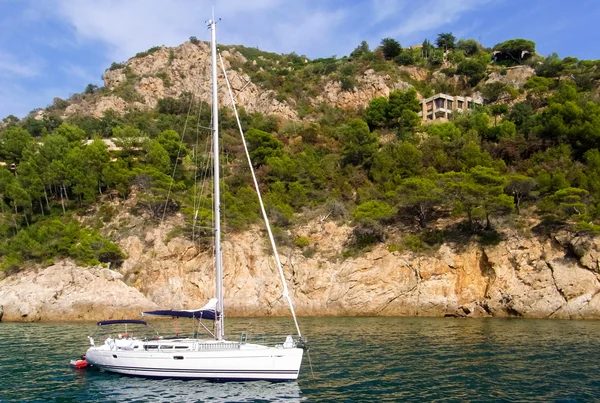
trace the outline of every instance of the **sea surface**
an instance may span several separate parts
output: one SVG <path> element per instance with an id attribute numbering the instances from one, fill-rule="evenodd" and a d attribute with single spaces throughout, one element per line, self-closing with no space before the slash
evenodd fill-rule
<path id="1" fill-rule="evenodd" d="M 204 381 L 156 380 L 123 376 L 94 370 L 74 370 L 67 363 L 84 353 L 88 344 L 87 336 L 95 331 L 95 323 L 0 323 L 0 402 L 596 402 L 600 401 L 600 321 L 588 321 L 430 318 L 341 318 L 300 318 L 300 325 L 311 346 L 309 354 L 305 356 L 299 381 L 286 383 L 252 382 L 230 382 L 220 383 Z M 236 339 L 242 332 L 283 334 L 294 329 L 290 319 L 228 319 L 227 324 L 229 338 Z M 163 320 L 156 326 L 163 332 L 182 331 L 181 324 Z"/>

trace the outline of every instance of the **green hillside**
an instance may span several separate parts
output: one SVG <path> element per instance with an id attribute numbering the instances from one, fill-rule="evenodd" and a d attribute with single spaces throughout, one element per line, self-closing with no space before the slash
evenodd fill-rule
<path id="1" fill-rule="evenodd" d="M 594 234 L 600 232 L 600 101 L 599 94 L 600 62 L 536 55 L 534 42 L 519 39 L 507 41 L 487 50 L 474 40 L 459 40 L 447 33 L 439 35 L 435 45 L 425 41 L 421 47 L 404 49 L 394 40 L 386 37 L 374 51 L 364 41 L 347 57 L 310 60 L 296 54 L 282 55 L 236 46 L 247 61 L 232 63 L 232 67 L 248 74 L 252 82 L 275 92 L 277 100 L 294 106 L 301 121 L 288 121 L 279 117 L 241 111 L 241 120 L 279 243 L 314 254 L 314 246 L 305 238 L 294 236 L 293 226 L 319 216 L 350 223 L 354 228 L 346 246 L 346 255 L 357 254 L 383 241 L 390 250 L 428 251 L 445 242 L 499 243 L 508 231 L 545 235 L 559 228 Z M 115 243 L 101 235 L 103 225 L 114 218 L 116 201 L 133 200 L 132 215 L 147 215 L 154 223 L 181 212 L 187 222 L 172 234 L 206 243 L 212 216 L 210 195 L 201 191 L 211 180 L 201 168 L 206 166 L 210 107 L 183 93 L 180 98 L 162 98 L 154 110 L 131 112 L 121 116 L 109 111 L 101 118 L 77 114 L 62 121 L 61 116 L 69 101 L 57 100 L 41 117 L 4 118 L 0 133 L 0 217 L 0 267 L 14 273 L 29 262 L 49 263 L 55 258 L 70 257 L 82 264 L 110 263 L 118 266 L 124 257 Z M 221 115 L 225 231 L 240 231 L 259 220 L 258 207 L 233 113 L 225 108 Z M 374 99 L 364 108 L 343 110 L 324 103 L 315 106 L 308 100 L 320 94 L 327 82 L 338 81 L 343 91 L 359 91 L 359 76 L 370 69 L 410 83 L 413 88 Z M 419 100 L 440 92 L 455 95 L 481 94 L 485 103 L 442 123 L 422 124 Z M 498 81 L 486 83 L 491 74 L 506 75 L 510 68 L 524 64 L 536 71 L 520 88 Z M 106 96 L 110 90 L 89 86 L 81 97 Z M 418 67 L 427 73 L 422 81 L 410 76 L 407 67 Z"/>

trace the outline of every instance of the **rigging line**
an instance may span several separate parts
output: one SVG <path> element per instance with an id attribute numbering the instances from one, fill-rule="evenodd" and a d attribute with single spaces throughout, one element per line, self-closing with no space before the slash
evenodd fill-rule
<path id="1" fill-rule="evenodd" d="M 170 184 L 168 189 L 167 196 L 161 219 L 161 225 L 164 221 L 170 196 L 174 182 L 174 178 L 178 164 L 179 158 L 181 153 L 183 142 L 187 128 L 188 123 L 195 95 L 196 94 L 192 94 L 189 105 L 188 110 L 184 124 L 184 126 L 181 137 L 178 151 L 174 166 Z"/>
<path id="2" fill-rule="evenodd" d="M 313 369 L 312 362 L 310 354 L 310 350 L 306 350 L 309 362 L 310 372 L 311 370 L 311 375 L 313 379 L 315 378 L 314 375 Z"/>
<path id="3" fill-rule="evenodd" d="M 200 207 L 201 200 L 199 199 L 205 194 L 205 190 L 209 171 L 209 166 L 211 165 L 212 159 L 210 156 L 209 152 L 212 146 L 212 136 L 208 136 L 205 143 L 204 155 L 209 155 L 204 162 L 203 160 L 202 175 L 203 175 L 200 180 L 201 184 L 200 191 L 200 196 L 198 200 L 197 204 L 194 205 L 195 211 L 195 220 L 197 217 L 198 211 Z"/>
<path id="4" fill-rule="evenodd" d="M 228 106 L 237 99 L 237 98 L 251 82 L 249 79 L 239 91 L 238 89 L 236 93 L 233 97 L 233 101 L 231 100 L 230 100 L 223 106 Z"/>
<path id="5" fill-rule="evenodd" d="M 194 213 L 192 227 L 192 240 L 195 241 L 195 227 L 197 222 L 198 210 L 199 206 L 198 185 L 198 150 L 200 131 L 201 125 L 200 125 L 203 103 L 199 95 L 198 100 L 199 105 L 196 129 L 196 135 L 194 153 L 194 164 L 195 168 L 194 175 L 194 186 L 193 203 Z"/>
<path id="6" fill-rule="evenodd" d="M 242 128 L 237 111 L 236 103 L 232 101 L 232 105 L 237 122 L 246 155 L 256 190 L 265 224 L 268 234 L 276 263 L 281 279 L 283 287 L 283 295 L 288 302 L 289 306 L 299 337 L 302 338 L 301 332 L 299 326 L 292 301 L 289 292 L 287 284 L 273 235 L 268 219 L 253 166 L 250 157 L 244 134 Z M 221 54 L 219 53 L 220 60 L 230 97 L 233 97 L 228 77 L 226 72 Z"/>
<path id="7" fill-rule="evenodd" d="M 201 199 L 205 193 L 205 189 L 207 181 L 211 159 L 209 151 L 211 148 L 212 136 L 207 136 L 205 143 L 205 147 L 203 155 L 208 157 L 202 161 L 201 174 L 200 180 L 201 184 L 199 196 L 197 200 L 194 200 L 194 228 L 197 222 L 198 211 L 200 207 Z M 198 151 L 198 145 L 200 129 L 210 129 L 200 125 L 201 114 L 199 114 L 197 127 L 196 150 L 196 160 L 195 158 L 196 175 L 198 171 L 198 155 L 200 155 Z M 195 176 L 196 183 L 195 196 L 198 192 L 197 185 L 197 176 Z M 203 103 L 199 98 L 200 106 L 202 109 Z M 195 228 L 193 230 L 193 239 L 195 239 Z M 211 120 L 212 122 L 212 115 Z"/>

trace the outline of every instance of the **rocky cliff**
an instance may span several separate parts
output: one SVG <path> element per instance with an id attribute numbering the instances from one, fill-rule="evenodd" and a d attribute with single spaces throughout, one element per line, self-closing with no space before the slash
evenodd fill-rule
<path id="1" fill-rule="evenodd" d="M 210 85 L 210 48 L 205 42 L 187 42 L 175 48 L 160 47 L 148 54 L 132 58 L 117 68 L 108 69 L 103 76 L 105 86 L 104 91 L 89 97 L 78 97 L 71 99 L 71 103 L 64 112 L 64 118 L 77 113 L 101 118 L 107 110 L 111 110 L 119 114 L 134 110 L 146 110 L 156 107 L 158 100 L 167 97 L 177 98 L 184 93 L 192 93 L 202 101 L 210 102 L 211 92 Z M 232 63 L 243 64 L 248 60 L 233 47 L 222 52 L 223 60 L 233 90 L 236 95 L 236 102 L 248 112 L 260 112 L 267 115 L 272 114 L 284 119 L 298 120 L 297 106 L 293 99 L 278 101 L 276 92 L 262 87 L 252 82 L 251 78 L 240 69 L 232 68 Z M 398 89 L 408 89 L 411 85 L 389 75 L 370 69 L 356 76 L 356 86 L 349 90 L 343 90 L 340 80 L 322 78 L 325 82 L 319 94 L 308 100 L 314 107 L 324 102 L 332 106 L 348 109 L 364 107 L 375 97 L 388 96 L 391 91 Z M 230 97 L 222 72 L 219 71 L 219 97 L 226 105 Z"/>
<path id="2" fill-rule="evenodd" d="M 495 246 L 464 245 L 460 246 L 444 244 L 434 253 L 426 255 L 409 252 L 388 252 L 383 246 L 357 258 L 341 259 L 342 253 L 350 228 L 333 223 L 316 221 L 297 229 L 296 235 L 307 236 L 315 247 L 315 254 L 307 258 L 296 248 L 282 248 L 282 261 L 298 315 L 308 316 L 333 315 L 396 315 L 558 318 L 600 318 L 600 242 L 562 232 L 546 238 L 513 236 Z M 202 306 L 213 294 L 213 272 L 211 251 L 200 250 L 188 240 L 177 238 L 164 242 L 172 224 L 146 229 L 139 235 L 128 234 L 130 229 L 143 224 L 140 220 L 128 223 L 129 229 L 121 228 L 123 235 L 119 243 L 129 256 L 120 270 L 76 267 L 67 262 L 5 278 L 0 283 L 0 306 L 4 306 L 4 320 L 84 320 L 138 316 L 139 310 L 159 307 L 174 308 L 192 308 Z M 233 235 L 223 243 L 227 314 L 231 316 L 280 316 L 288 314 L 276 268 L 258 227 Z"/>

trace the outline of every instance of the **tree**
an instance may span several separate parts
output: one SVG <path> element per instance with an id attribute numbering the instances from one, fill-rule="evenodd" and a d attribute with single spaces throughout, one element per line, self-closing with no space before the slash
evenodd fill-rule
<path id="1" fill-rule="evenodd" d="M 473 39 L 460 39 L 456 46 L 457 49 L 462 51 L 467 57 L 473 56 L 481 51 L 482 47 L 480 43 Z"/>
<path id="2" fill-rule="evenodd" d="M 73 194 L 77 196 L 79 204 L 83 203 L 88 203 L 94 200 L 99 190 L 99 177 L 90 170 L 89 164 L 82 148 L 77 146 L 70 149 L 64 160 L 64 166 L 66 169 L 66 180 L 70 186 Z"/>
<path id="3" fill-rule="evenodd" d="M 431 53 L 435 48 L 434 47 L 428 39 L 425 39 L 422 44 L 422 57 L 427 58 L 428 58 Z"/>
<path id="4" fill-rule="evenodd" d="M 491 216 L 510 213 L 514 207 L 513 199 L 504 193 L 505 180 L 497 171 L 492 168 L 480 166 L 474 166 L 468 173 L 462 172 L 449 172 L 443 175 L 447 195 L 451 197 L 455 203 L 455 208 L 461 210 L 467 214 L 469 226 L 473 231 L 474 227 L 474 219 L 477 214 L 485 217 L 486 229 L 491 229 Z"/>
<path id="5" fill-rule="evenodd" d="M 471 230 L 474 230 L 474 211 L 480 204 L 483 194 L 483 189 L 475 184 L 472 179 L 467 173 L 450 171 L 443 175 L 445 193 L 454 202 L 455 208 L 467 214 L 468 223 Z"/>
<path id="6" fill-rule="evenodd" d="M 485 75 L 487 68 L 487 60 L 480 58 L 471 58 L 463 61 L 457 67 L 457 73 L 465 76 L 469 78 L 469 85 L 474 86 L 485 77 Z"/>
<path id="7" fill-rule="evenodd" d="M 587 190 L 579 188 L 567 187 L 568 188 L 561 189 L 555 192 L 551 199 L 567 216 L 577 216 L 577 218 L 582 215 L 586 215 L 588 212 L 588 207 L 590 203 L 589 197 L 589 193 Z"/>
<path id="8" fill-rule="evenodd" d="M 428 58 L 428 62 L 430 66 L 437 67 L 441 66 L 444 62 L 445 58 L 444 50 L 439 48 L 437 49 L 433 49 L 430 53 Z"/>
<path id="9" fill-rule="evenodd" d="M 24 151 L 32 148 L 34 144 L 33 139 L 29 132 L 21 127 L 12 126 L 4 130 L 0 135 L 0 153 L 4 161 L 8 163 L 17 163 L 21 161 Z"/>
<path id="10" fill-rule="evenodd" d="M 267 158 L 282 155 L 283 143 L 269 133 L 254 128 L 249 130 L 245 135 L 252 162 L 255 167 L 258 167 L 266 163 Z"/>
<path id="11" fill-rule="evenodd" d="M 398 55 L 392 60 L 399 65 L 407 66 L 416 64 L 418 60 L 418 54 L 414 51 L 410 49 L 403 49 L 399 55 Z"/>
<path id="12" fill-rule="evenodd" d="M 401 135 L 402 134 L 412 132 L 417 128 L 420 123 L 420 119 L 417 114 L 421 109 L 416 90 L 412 88 L 406 91 L 397 90 L 391 92 L 389 98 L 388 121 L 389 127 L 396 127 Z"/>
<path id="13" fill-rule="evenodd" d="M 517 211 L 517 215 L 521 213 L 521 201 L 527 198 L 532 197 L 532 191 L 536 188 L 537 184 L 534 179 L 524 175 L 517 174 L 513 174 L 508 177 L 508 182 L 505 187 L 505 192 L 510 195 L 513 196 Z"/>
<path id="14" fill-rule="evenodd" d="M 117 126 L 112 129 L 112 134 L 115 140 L 116 145 L 121 148 L 120 154 L 124 156 L 131 156 L 135 148 L 145 141 L 147 137 L 142 131 L 135 127 L 130 125 L 125 125 L 123 126 Z"/>
<path id="15" fill-rule="evenodd" d="M 67 123 L 63 123 L 55 130 L 54 135 L 64 136 L 69 142 L 74 143 L 78 143 L 82 141 L 86 137 L 86 133 L 82 129 L 77 126 L 71 125 Z"/>
<path id="16" fill-rule="evenodd" d="M 371 221 L 374 222 L 385 222 L 391 220 L 397 213 L 397 209 L 384 202 L 373 200 L 359 204 L 352 213 L 353 218 L 359 222 Z"/>
<path id="17" fill-rule="evenodd" d="M 30 195 L 18 182 L 14 181 L 8 185 L 6 190 L 7 196 L 11 199 L 15 214 L 16 215 L 18 214 L 18 210 L 20 207 L 23 211 L 23 215 L 25 219 L 27 226 L 29 226 L 29 221 L 26 215 L 31 212 L 32 200 Z"/>
<path id="18" fill-rule="evenodd" d="M 422 165 L 422 153 L 412 144 L 405 141 L 400 143 L 394 143 L 386 145 L 380 152 L 375 155 L 370 171 L 371 176 L 375 182 L 383 186 L 385 191 L 395 190 L 402 181 L 403 178 L 414 176 L 420 172 Z"/>
<path id="19" fill-rule="evenodd" d="M 64 158 L 70 148 L 70 144 L 66 137 L 60 134 L 54 133 L 45 137 L 39 149 L 39 154 L 40 168 L 44 173 L 52 161 Z"/>
<path id="20" fill-rule="evenodd" d="M 350 58 L 352 59 L 356 59 L 368 57 L 372 53 L 369 46 L 367 41 L 363 40 L 360 45 L 355 48 L 350 54 Z"/>
<path id="21" fill-rule="evenodd" d="M 497 122 L 497 117 L 502 115 L 508 112 L 508 106 L 505 104 L 495 104 L 490 107 L 490 111 L 491 113 L 494 117 L 494 126 L 496 126 Z"/>
<path id="22" fill-rule="evenodd" d="M 102 183 L 102 173 L 105 166 L 110 162 L 110 157 L 107 146 L 103 141 L 98 138 L 96 138 L 83 149 L 83 156 L 85 163 L 87 175 L 93 177 L 95 182 L 98 186 L 98 192 L 102 193 L 101 187 Z"/>
<path id="23" fill-rule="evenodd" d="M 430 218 L 436 206 L 440 205 L 443 199 L 443 189 L 439 187 L 435 181 L 424 177 L 412 177 L 404 180 L 397 193 L 398 205 L 403 209 L 416 218 L 418 223 L 421 228 L 426 228 Z"/>
<path id="24" fill-rule="evenodd" d="M 383 97 L 376 97 L 371 100 L 369 104 L 365 110 L 364 115 L 366 121 L 371 129 L 386 127 L 388 125 L 388 121 L 387 116 L 389 108 L 389 102 L 387 98 Z"/>
<path id="25" fill-rule="evenodd" d="M 174 209 L 176 205 L 172 198 L 168 198 L 169 190 L 173 191 L 184 188 L 182 183 L 173 183 L 171 177 L 163 173 L 152 167 L 147 166 L 142 168 L 137 168 L 133 171 L 132 184 L 136 186 L 139 192 L 137 198 L 139 205 L 147 210 L 153 218 L 160 218 L 166 211 Z"/>
<path id="26" fill-rule="evenodd" d="M 176 131 L 172 130 L 165 130 L 159 134 L 156 140 L 168 153 L 172 164 L 176 163 L 178 159 L 184 158 L 188 152 L 187 147 L 181 141 L 180 135 Z"/>
<path id="27" fill-rule="evenodd" d="M 96 85 L 91 83 L 87 85 L 84 91 L 85 94 L 93 94 L 97 92 L 99 87 Z"/>
<path id="28" fill-rule="evenodd" d="M 344 144 L 342 151 L 343 159 L 344 164 L 369 166 L 374 155 L 378 148 L 378 138 L 375 133 L 371 133 L 367 124 L 363 119 L 352 119 L 339 129 L 339 134 Z"/>
<path id="29" fill-rule="evenodd" d="M 546 58 L 535 68 L 537 76 L 544 77 L 552 78 L 559 77 L 563 71 L 565 67 L 565 63 L 560 59 L 558 53 L 553 53 Z"/>
<path id="30" fill-rule="evenodd" d="M 59 194 L 60 200 L 64 215 L 66 212 L 64 199 L 68 197 L 66 190 L 66 188 L 69 184 L 69 173 L 64 158 L 67 156 L 62 156 L 61 158 L 52 160 L 44 173 L 44 182 L 52 187 L 54 187 Z"/>
<path id="31" fill-rule="evenodd" d="M 476 166 L 470 170 L 470 175 L 476 185 L 482 187 L 482 193 L 481 205 L 484 211 L 486 222 L 486 229 L 491 229 L 490 215 L 504 215 L 510 213 L 514 208 L 514 204 L 513 199 L 504 193 L 504 187 L 507 180 L 494 169 L 488 167 Z"/>
<path id="32" fill-rule="evenodd" d="M 527 132 L 526 128 L 532 124 L 532 119 L 534 115 L 534 111 L 531 103 L 524 101 L 525 102 L 520 102 L 513 105 L 510 111 L 506 116 L 506 119 L 511 121 L 516 124 L 517 128 L 522 131 Z"/>
<path id="33" fill-rule="evenodd" d="M 484 135 L 485 139 L 492 141 L 497 142 L 503 139 L 514 138 L 516 135 L 516 126 L 513 122 L 507 121 L 502 121 L 499 125 L 495 125 L 495 126 L 488 129 Z"/>
<path id="34" fill-rule="evenodd" d="M 128 165 L 122 158 L 117 158 L 117 160 L 105 165 L 102 171 L 102 180 L 106 185 L 109 188 L 116 190 L 121 197 L 125 198 L 129 195 L 130 189 L 130 178 L 132 174 L 129 169 Z"/>
<path id="35" fill-rule="evenodd" d="M 524 85 L 524 88 L 528 89 L 533 94 L 538 96 L 544 93 L 549 91 L 550 88 L 554 86 L 554 80 L 552 79 L 539 76 L 534 76 L 529 78 Z"/>
<path id="36" fill-rule="evenodd" d="M 452 141 L 462 136 L 462 134 L 459 128 L 458 128 L 451 122 L 446 122 L 444 123 L 428 125 L 426 128 L 427 133 L 431 136 L 435 136 L 438 137 L 444 141 Z"/>
<path id="37" fill-rule="evenodd" d="M 34 159 L 30 157 L 30 159 L 19 164 L 18 171 L 16 178 L 19 185 L 29 193 L 31 200 L 38 200 L 41 213 L 43 214 L 44 211 L 41 199 L 44 195 L 44 186 L 41 178 L 39 174 L 39 168 L 35 163 Z"/>
<path id="38" fill-rule="evenodd" d="M 452 33 L 439 33 L 436 39 L 436 43 L 437 47 L 446 50 L 450 49 L 454 49 L 455 45 L 456 38 L 455 37 Z"/>
<path id="39" fill-rule="evenodd" d="M 392 60 L 402 52 L 402 48 L 399 42 L 394 39 L 390 38 L 384 38 L 381 42 L 382 51 L 384 56 L 386 60 Z"/>
<path id="40" fill-rule="evenodd" d="M 508 85 L 499 81 L 495 81 L 481 86 L 481 92 L 484 100 L 487 104 L 495 102 L 501 99 L 505 99 L 510 94 L 510 90 Z"/>
<path id="41" fill-rule="evenodd" d="M 522 39 L 513 39 L 495 45 L 493 48 L 495 61 L 502 62 L 506 62 L 509 64 L 520 64 L 525 60 L 531 57 L 535 54 L 535 49 L 536 45 L 533 41 Z"/>
<path id="42" fill-rule="evenodd" d="M 1 120 L 8 125 L 13 125 L 17 124 L 20 120 L 19 118 L 11 114 Z"/>

